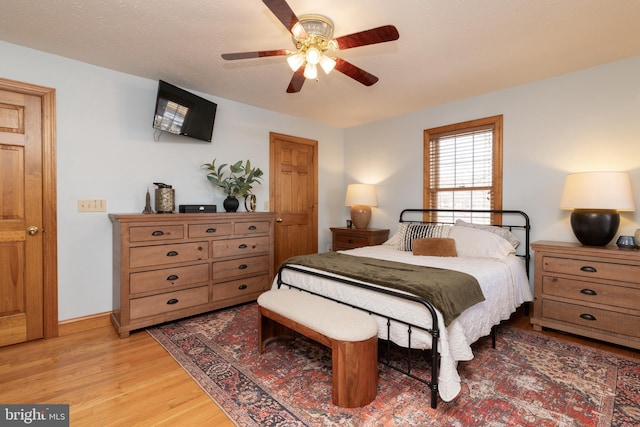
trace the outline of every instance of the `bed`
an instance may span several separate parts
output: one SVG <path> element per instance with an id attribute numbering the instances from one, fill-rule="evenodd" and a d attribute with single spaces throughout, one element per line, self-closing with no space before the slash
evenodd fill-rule
<path id="1" fill-rule="evenodd" d="M 532 300 L 528 276 L 530 260 L 529 245 L 530 220 L 525 212 L 506 210 L 436 210 L 406 209 L 400 214 L 398 230 L 385 244 L 341 251 L 335 254 L 318 254 L 307 257 L 294 257 L 281 265 L 273 284 L 275 288 L 285 287 L 299 289 L 337 301 L 371 313 L 378 323 L 380 339 L 387 343 L 387 353 L 379 361 L 426 384 L 431 391 L 431 407 L 436 408 L 438 395 L 443 401 L 452 401 L 461 391 L 461 381 L 457 371 L 458 362 L 473 359 L 471 344 L 483 336 L 494 334 L 494 327 L 507 318 L 521 305 Z M 312 261 L 324 257 L 330 260 L 350 261 L 354 265 L 373 261 L 380 264 L 379 270 L 389 271 L 397 266 L 415 270 L 423 277 L 421 267 L 449 270 L 456 274 L 472 276 L 481 290 L 483 300 L 452 314 L 448 306 L 443 306 L 439 299 L 437 304 L 403 288 L 379 279 L 373 266 L 368 271 L 376 278 L 356 275 L 349 271 L 340 272 L 335 268 L 319 268 Z M 411 357 L 419 349 L 429 361 L 432 369 L 427 377 L 414 375 Z M 391 354 L 391 345 L 405 349 L 408 360 L 398 365 Z M 454 256 L 443 256 L 442 244 L 448 245 L 447 253 L 454 242 Z"/>

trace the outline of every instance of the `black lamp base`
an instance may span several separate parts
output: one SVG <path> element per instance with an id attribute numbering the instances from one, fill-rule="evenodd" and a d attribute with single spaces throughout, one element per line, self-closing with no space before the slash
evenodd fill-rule
<path id="1" fill-rule="evenodd" d="M 590 246 L 606 246 L 613 238 L 616 234 L 620 223 L 620 217 L 617 210 L 598 210 L 574 209 L 571 215 L 571 226 L 576 237 L 583 245 Z"/>

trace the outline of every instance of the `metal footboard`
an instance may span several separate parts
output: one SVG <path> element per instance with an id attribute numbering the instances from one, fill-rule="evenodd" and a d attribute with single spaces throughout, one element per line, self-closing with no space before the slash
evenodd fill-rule
<path id="1" fill-rule="evenodd" d="M 440 354 L 438 348 L 438 339 L 440 335 L 436 311 L 431 303 L 417 296 L 398 292 L 392 289 L 373 286 L 365 283 L 357 282 L 341 277 L 331 276 L 320 272 L 307 270 L 291 264 L 282 264 L 278 270 L 277 283 L 278 288 L 286 287 L 306 292 L 355 308 L 376 316 L 385 319 L 387 327 L 386 348 L 386 353 L 383 358 L 379 358 L 379 362 L 416 380 L 428 386 L 430 394 L 432 408 L 437 408 L 438 392 L 438 379 L 440 363 Z M 351 304 L 326 296 L 287 282 L 283 279 L 282 274 L 285 270 L 293 271 L 322 278 L 360 288 L 400 298 L 409 301 L 416 302 L 424 306 L 431 318 L 432 328 L 425 328 L 389 316 L 385 314 Z M 431 374 L 429 379 L 414 374 L 412 359 L 411 335 L 414 329 L 425 331 L 431 336 Z M 403 325 L 407 328 L 407 357 L 406 368 L 393 362 L 391 355 L 391 327 L 393 321 Z M 428 363 L 428 353 L 424 349 L 424 353 Z"/>

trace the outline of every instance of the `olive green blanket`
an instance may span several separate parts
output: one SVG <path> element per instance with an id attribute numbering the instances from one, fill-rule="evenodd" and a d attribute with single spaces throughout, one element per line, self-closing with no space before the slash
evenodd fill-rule
<path id="1" fill-rule="evenodd" d="M 465 310 L 475 304 L 484 300 L 484 296 L 476 279 L 468 274 L 452 270 L 420 266 L 372 258 L 349 255 L 333 252 L 298 256 L 287 259 L 284 264 L 292 264 L 304 266 L 336 274 L 350 278 L 411 293 L 420 297 L 431 303 L 434 307 L 442 313 L 446 327 Z"/>

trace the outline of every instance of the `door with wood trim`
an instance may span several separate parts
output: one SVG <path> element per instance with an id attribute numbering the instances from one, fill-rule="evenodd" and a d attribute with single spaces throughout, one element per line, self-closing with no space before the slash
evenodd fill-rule
<path id="1" fill-rule="evenodd" d="M 292 256 L 318 252 L 318 214 L 317 210 L 318 198 L 318 168 L 317 161 L 318 141 L 274 133 L 270 133 L 270 209 L 276 213 L 275 240 L 275 264 L 276 270 L 283 261 Z"/>
<path id="2" fill-rule="evenodd" d="M 0 346 L 57 335 L 57 276 L 55 212 L 55 181 L 52 176 L 55 157 L 53 153 L 54 113 L 53 109 L 54 93 L 52 89 L 0 79 Z M 50 258 L 45 262 L 45 252 Z M 53 282 L 45 286 L 47 279 Z M 53 244 L 53 251 L 47 253 Z M 46 210 L 53 205 L 52 211 Z"/>

